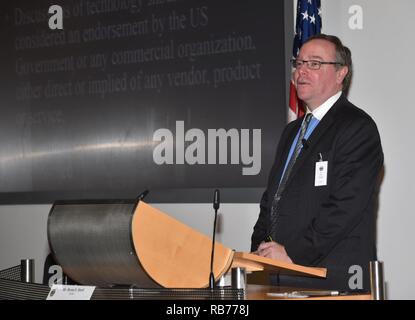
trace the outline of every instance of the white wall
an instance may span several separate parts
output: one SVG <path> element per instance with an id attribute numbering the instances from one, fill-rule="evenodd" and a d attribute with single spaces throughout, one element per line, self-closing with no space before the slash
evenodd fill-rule
<path id="1" fill-rule="evenodd" d="M 339 36 L 352 52 L 354 63 L 354 78 L 349 97 L 351 101 L 369 113 L 377 123 L 381 136 L 385 157 L 385 175 L 381 188 L 378 218 L 378 251 L 379 261 L 383 259 L 389 299 L 415 299 L 413 269 L 415 261 L 414 238 L 415 215 L 412 203 L 415 196 L 414 180 L 415 175 L 412 169 L 415 159 L 414 142 L 412 136 L 413 125 L 410 121 L 415 118 L 415 110 L 413 105 L 415 65 L 413 61 L 415 46 L 412 24 L 415 10 L 415 0 L 322 0 L 323 24 L 322 32 Z M 353 5 L 360 5 L 363 11 L 363 30 L 351 30 L 348 23 L 351 16 L 348 9 Z"/>
<path id="2" fill-rule="evenodd" d="M 385 177 L 381 188 L 378 218 L 378 247 L 379 259 L 384 261 L 385 279 L 388 283 L 388 294 L 390 299 L 415 299 L 415 294 L 412 289 L 415 285 L 411 267 L 415 264 L 415 251 L 412 247 L 415 222 L 412 205 L 412 200 L 415 195 L 414 185 L 415 175 L 410 165 L 415 161 L 410 121 L 415 118 L 415 113 L 411 97 L 415 67 L 412 56 L 415 49 L 415 45 L 411 23 L 415 9 L 415 1 L 411 0 L 322 0 L 323 8 L 323 32 L 338 35 L 352 50 L 355 68 L 355 75 L 350 94 L 350 100 L 370 114 L 377 122 L 381 135 L 385 156 Z M 40 280 L 47 246 L 46 231 L 46 220 L 51 205 L 20 206 L 0 206 L 0 270 L 18 264 L 21 258 L 36 258 L 36 278 Z M 250 237 L 258 212 L 258 204 L 228 204 L 220 206 L 221 222 L 217 239 L 233 249 L 244 251 L 249 250 Z M 211 204 L 161 204 L 156 206 L 182 221 L 210 236 L 214 217 Z M 363 10 L 363 30 L 351 30 L 348 25 L 350 5 L 360 5 Z"/>

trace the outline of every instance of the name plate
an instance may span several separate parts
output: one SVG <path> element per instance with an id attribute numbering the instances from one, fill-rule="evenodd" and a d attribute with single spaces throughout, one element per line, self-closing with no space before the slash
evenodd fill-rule
<path id="1" fill-rule="evenodd" d="M 70 285 L 66 285 L 54 284 L 51 289 L 46 300 L 90 300 L 95 289 L 95 286 L 88 286 Z"/>

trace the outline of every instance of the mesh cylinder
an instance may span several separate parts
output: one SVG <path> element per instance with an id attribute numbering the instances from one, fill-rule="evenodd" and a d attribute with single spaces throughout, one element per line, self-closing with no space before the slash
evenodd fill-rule
<path id="1" fill-rule="evenodd" d="M 158 286 L 144 271 L 137 257 L 132 240 L 131 229 L 131 222 L 136 206 L 136 202 L 115 202 L 113 203 L 55 203 L 50 211 L 48 219 L 48 238 L 50 247 L 57 263 L 62 267 L 65 274 L 78 283 L 98 286 L 133 285 L 144 288 Z"/>

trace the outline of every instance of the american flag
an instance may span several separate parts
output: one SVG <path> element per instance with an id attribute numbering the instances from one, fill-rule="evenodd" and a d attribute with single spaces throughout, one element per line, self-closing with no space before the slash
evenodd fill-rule
<path id="1" fill-rule="evenodd" d="M 297 8 L 296 23 L 295 36 L 293 46 L 293 58 L 296 58 L 303 43 L 310 37 L 321 32 L 322 21 L 321 18 L 321 0 L 297 0 Z M 295 87 L 292 80 L 290 83 L 290 92 L 288 116 L 288 121 L 294 120 L 298 117 L 301 117 L 304 113 L 304 107 L 301 100 L 298 100 Z"/>

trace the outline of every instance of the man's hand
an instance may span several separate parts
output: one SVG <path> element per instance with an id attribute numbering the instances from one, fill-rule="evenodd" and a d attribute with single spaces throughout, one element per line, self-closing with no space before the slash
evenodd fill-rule
<path id="1" fill-rule="evenodd" d="M 284 246 L 281 245 L 275 242 L 262 242 L 259 246 L 256 252 L 253 253 L 257 254 L 257 255 L 273 259 L 275 259 L 290 263 L 293 263 L 291 259 L 288 255 L 284 247 Z"/>

